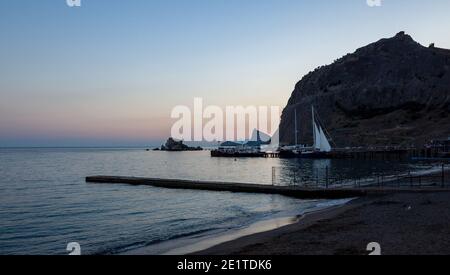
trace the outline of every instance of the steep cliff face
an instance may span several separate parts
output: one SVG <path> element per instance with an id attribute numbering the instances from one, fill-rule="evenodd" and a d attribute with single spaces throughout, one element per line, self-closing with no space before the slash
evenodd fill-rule
<path id="1" fill-rule="evenodd" d="M 299 136 L 299 143 L 312 144 L 311 109 L 312 104 L 316 108 L 321 120 L 337 147 L 377 145 L 421 145 L 432 139 L 446 139 L 450 134 L 450 50 L 440 49 L 433 46 L 425 47 L 417 43 L 408 35 L 402 32 L 391 38 L 384 39 L 359 49 L 355 53 L 347 55 L 330 65 L 321 67 L 305 76 L 296 86 L 282 116 L 280 130 L 280 141 L 285 144 L 295 144 L 294 114 L 297 109 Z"/>

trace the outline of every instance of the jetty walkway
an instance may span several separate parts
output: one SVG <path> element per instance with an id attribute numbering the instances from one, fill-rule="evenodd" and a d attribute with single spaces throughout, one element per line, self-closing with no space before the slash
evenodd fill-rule
<path id="1" fill-rule="evenodd" d="M 450 189 L 446 188 L 419 189 L 411 188 L 379 188 L 375 187 L 371 188 L 330 188 L 326 189 L 322 188 L 307 188 L 295 186 L 280 186 L 255 184 L 220 182 L 196 181 L 169 179 L 156 179 L 148 178 L 126 177 L 104 176 L 91 176 L 86 178 L 86 183 L 107 184 L 118 184 L 141 185 L 173 189 L 189 189 L 194 190 L 217 191 L 248 193 L 275 194 L 304 199 L 337 199 L 357 197 L 361 197 L 371 195 L 377 195 L 396 192 L 437 192 L 441 191 L 450 192 Z"/>

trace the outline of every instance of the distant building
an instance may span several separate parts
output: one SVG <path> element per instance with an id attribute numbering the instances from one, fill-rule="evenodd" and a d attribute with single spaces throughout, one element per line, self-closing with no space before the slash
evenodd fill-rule
<path id="1" fill-rule="evenodd" d="M 220 144 L 217 150 L 212 151 L 212 156 L 236 156 L 234 157 L 243 156 L 261 156 L 265 153 L 261 151 L 262 146 L 270 144 L 272 142 L 269 140 L 264 142 L 261 138 L 261 132 L 256 130 L 255 131 L 252 140 L 240 143 L 238 142 L 227 141 Z"/>
<path id="2" fill-rule="evenodd" d="M 219 145 L 219 150 L 233 150 L 239 147 L 242 147 L 243 145 L 243 144 L 235 142 L 227 141 Z"/>

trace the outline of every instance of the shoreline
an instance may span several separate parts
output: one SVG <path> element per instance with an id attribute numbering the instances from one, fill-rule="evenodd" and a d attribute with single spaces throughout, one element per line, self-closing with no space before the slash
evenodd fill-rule
<path id="1" fill-rule="evenodd" d="M 247 226 L 228 230 L 221 232 L 217 232 L 206 235 L 194 236 L 166 241 L 148 246 L 134 249 L 119 254 L 122 255 L 185 255 L 194 254 L 228 242 L 232 242 L 242 238 L 271 231 L 276 230 L 295 224 L 299 222 L 311 214 L 329 210 L 335 208 L 339 208 L 344 206 L 356 198 L 329 200 L 319 200 L 317 206 L 313 209 L 306 209 L 300 214 L 293 216 L 288 216 L 274 217 L 267 219 L 255 221 Z"/>
<path id="2" fill-rule="evenodd" d="M 402 190 L 398 190 L 394 193 L 373 193 L 363 197 L 346 199 L 348 200 L 340 204 L 323 207 L 309 212 L 307 211 L 296 216 L 269 219 L 255 222 L 248 226 L 219 233 L 203 236 L 194 236 L 184 239 L 177 239 L 149 246 L 131 250 L 123 253 L 126 255 L 148 255 L 157 253 L 163 255 L 264 255 L 268 252 L 273 253 L 277 256 L 277 250 L 269 250 L 251 249 L 252 247 L 263 244 L 270 244 L 274 239 L 291 234 L 295 234 L 316 225 L 320 225 L 323 221 L 332 221 L 352 210 L 365 208 L 369 205 L 378 203 L 383 204 L 383 200 L 390 197 L 407 196 L 415 197 L 415 200 L 425 196 L 433 196 L 436 194 L 448 194 L 449 205 L 448 209 L 450 214 L 450 189 L 432 190 L 425 188 L 410 190 L 406 189 Z M 434 169 L 422 171 L 418 171 L 419 174 L 432 176 L 442 173 Z M 445 169 L 446 176 L 450 176 L 450 169 Z M 344 200 L 326 200 L 326 202 L 335 202 Z M 359 250 L 359 254 L 364 254 L 366 250 Z M 289 248 L 290 242 L 286 242 L 285 246 Z M 329 233 L 335 234 L 340 232 L 333 231 Z M 350 249 L 351 255 L 355 252 Z M 390 205 L 389 200 L 385 205 Z M 402 204 L 401 200 L 396 204 Z"/>
<path id="3" fill-rule="evenodd" d="M 220 244 L 214 247 L 191 254 L 193 255 L 253 255 L 257 256 L 272 255 L 368 255 L 367 245 L 372 242 L 377 242 L 382 246 L 382 255 L 435 255 L 450 254 L 450 190 L 437 192 L 405 192 L 372 196 L 357 199 L 339 207 L 335 207 L 307 215 L 297 223 L 274 230 L 251 235 L 232 241 Z"/>
<path id="4" fill-rule="evenodd" d="M 298 221 L 299 217 L 287 217 L 285 218 L 276 218 L 268 220 L 257 221 L 244 228 L 233 229 L 219 232 L 210 232 L 210 234 L 204 235 L 197 235 L 165 241 L 147 246 L 130 250 L 119 254 L 121 255 L 170 255 L 174 256 L 179 255 L 186 255 L 194 253 L 231 241 L 241 238 L 241 237 L 268 231 L 281 227 L 292 224 Z"/>
<path id="5" fill-rule="evenodd" d="M 247 247 L 266 242 L 271 239 L 281 235 L 293 233 L 293 232 L 304 229 L 326 219 L 331 219 L 348 210 L 358 206 L 368 201 L 368 198 L 364 197 L 365 198 L 356 198 L 344 204 L 330 207 L 301 215 L 296 222 L 273 230 L 261 232 L 241 237 L 237 239 L 222 243 L 204 250 L 192 252 L 188 254 L 191 255 L 202 256 L 206 255 L 210 256 L 215 255 L 239 255 L 237 252 Z"/>
<path id="6" fill-rule="evenodd" d="M 194 255 L 352 255 L 369 255 L 366 246 L 371 242 L 377 242 L 381 244 L 383 239 L 388 238 L 387 243 L 391 243 L 391 247 L 387 250 L 389 254 L 397 255 L 438 254 L 450 254 L 450 200 L 450 189 L 432 190 L 425 189 L 412 191 L 406 189 L 400 192 L 374 194 L 352 200 L 345 204 L 306 214 L 295 223 L 274 230 L 253 234 L 200 251 L 191 254 Z M 443 172 L 434 168 L 424 171 L 416 172 L 423 176 L 434 176 L 439 175 Z M 413 213 L 414 208 L 416 218 L 408 216 L 408 224 L 405 228 L 401 215 L 405 210 L 407 214 Z M 352 228 L 352 224 L 364 226 L 367 233 L 358 233 L 357 228 Z M 373 214 L 378 219 L 372 220 L 361 213 Z M 392 231 L 398 228 L 402 228 L 406 231 L 401 234 Z M 450 177 L 450 168 L 444 170 L 446 178 Z M 422 241 L 419 234 L 410 234 L 423 230 Z M 315 241 L 308 240 L 308 232 Z M 324 233 L 328 233 L 321 239 L 317 237 Z M 342 233 L 343 228 L 349 229 L 349 232 Z M 443 218 L 435 213 L 440 213 L 448 218 Z M 387 226 L 383 226 L 387 221 L 391 222 Z M 426 246 L 430 242 L 436 246 Z M 298 246 L 294 245 L 295 241 L 299 241 Z M 448 244 L 441 243 L 444 239 Z M 332 240 L 327 242 L 326 237 Z M 370 230 L 371 225 L 374 229 Z"/>

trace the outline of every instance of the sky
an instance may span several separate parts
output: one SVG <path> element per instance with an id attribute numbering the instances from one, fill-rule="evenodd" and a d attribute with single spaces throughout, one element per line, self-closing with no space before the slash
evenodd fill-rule
<path id="1" fill-rule="evenodd" d="M 434 42 L 437 47 L 450 48 L 450 0 L 381 0 L 381 7 L 369 7 L 365 0 L 92 0 L 81 0 L 81 7 L 68 7 L 65 0 L 1 0 L 0 6 L 0 147 L 53 146 L 141 146 L 159 144 L 169 136 L 173 121 L 170 117 L 171 111 L 177 105 L 193 106 L 194 97 L 202 97 L 205 105 L 225 105 L 285 106 L 297 82 L 308 72 L 372 42 L 405 31 L 421 44 L 426 45 Z"/>

